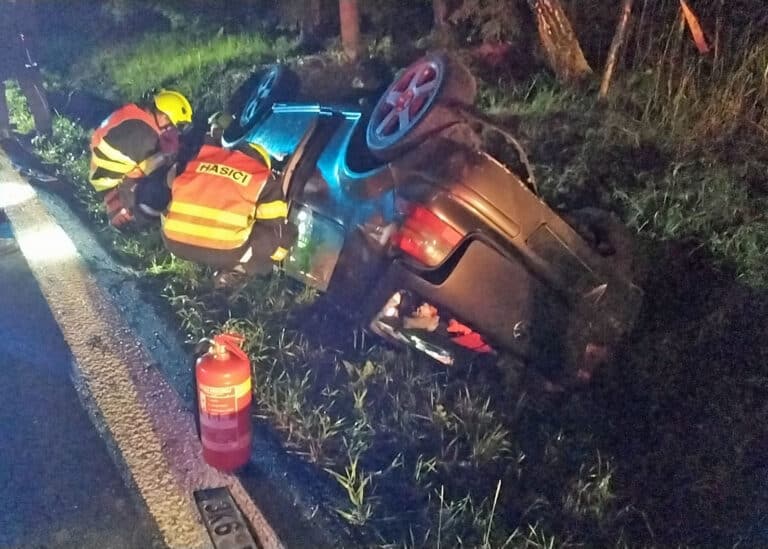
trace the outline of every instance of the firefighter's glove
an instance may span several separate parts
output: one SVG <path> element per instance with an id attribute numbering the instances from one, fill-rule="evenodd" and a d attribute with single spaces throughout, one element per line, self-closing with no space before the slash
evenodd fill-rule
<path id="1" fill-rule="evenodd" d="M 104 197 L 104 201 L 108 218 L 111 225 L 122 231 L 128 228 L 130 224 L 134 221 L 134 217 L 130 209 L 124 203 L 119 190 L 115 188 L 106 193 Z"/>
<path id="2" fill-rule="evenodd" d="M 291 248 L 295 243 L 298 237 L 298 229 L 292 222 L 287 222 L 279 226 L 278 230 L 279 234 L 279 244 L 278 246 L 270 257 L 271 260 L 278 263 L 284 260 L 288 255 Z"/>
<path id="3" fill-rule="evenodd" d="M 288 254 L 288 250 L 282 247 L 278 247 L 270 257 L 271 261 L 278 262 L 283 261 Z"/>
<path id="4" fill-rule="evenodd" d="M 220 143 L 223 133 L 231 123 L 233 119 L 232 115 L 221 111 L 217 111 L 208 118 L 208 123 L 209 129 L 207 135 L 210 138 L 216 143 Z"/>

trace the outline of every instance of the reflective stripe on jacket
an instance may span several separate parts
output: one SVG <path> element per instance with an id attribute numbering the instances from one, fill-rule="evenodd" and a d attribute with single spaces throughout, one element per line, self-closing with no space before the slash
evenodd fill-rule
<path id="1" fill-rule="evenodd" d="M 116 111 L 103 121 L 93 134 L 90 145 L 91 153 L 90 180 L 97 192 L 107 190 L 120 184 L 125 177 L 140 177 L 146 174 L 146 167 L 142 164 L 149 159 L 132 159 L 105 140 L 109 132 L 124 122 L 130 120 L 139 120 L 151 128 L 157 135 L 159 140 L 163 131 L 158 127 L 155 116 L 134 104 L 127 104 Z"/>
<path id="2" fill-rule="evenodd" d="M 184 172 L 175 179 L 172 185 L 172 198 L 163 222 L 163 233 L 167 240 L 208 249 L 225 250 L 237 249 L 248 241 L 254 221 L 258 218 L 285 217 L 286 204 L 280 200 L 281 206 L 271 206 L 266 209 L 279 210 L 266 212 L 274 217 L 268 217 L 257 211 L 257 201 L 270 175 L 270 170 L 261 162 L 239 151 L 233 151 L 204 144 L 196 158 L 188 163 Z"/>

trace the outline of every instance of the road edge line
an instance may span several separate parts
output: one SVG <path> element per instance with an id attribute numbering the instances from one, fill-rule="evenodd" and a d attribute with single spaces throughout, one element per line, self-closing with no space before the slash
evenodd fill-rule
<path id="1" fill-rule="evenodd" d="M 200 443 L 197 438 L 192 414 L 153 364 L 152 355 L 121 317 L 119 309 L 108 294 L 100 288 L 73 242 L 30 185 L 12 169 L 6 156 L 0 153 L 0 182 L 4 188 L 0 200 L 13 227 L 19 246 L 33 273 L 74 358 L 75 377 L 81 380 L 94 407 L 88 414 L 93 419 L 104 418 L 104 425 L 96 425 L 97 430 L 109 433 L 115 449 L 169 547 L 191 548 L 210 546 L 194 503 L 193 492 L 198 489 L 226 485 L 254 528 L 261 543 L 267 548 L 283 548 L 282 543 L 235 476 L 222 474 L 202 463 Z"/>

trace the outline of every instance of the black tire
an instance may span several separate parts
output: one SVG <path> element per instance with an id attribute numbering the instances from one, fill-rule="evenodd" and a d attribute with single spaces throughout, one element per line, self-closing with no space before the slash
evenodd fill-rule
<path id="1" fill-rule="evenodd" d="M 275 103 L 293 100 L 298 95 L 300 84 L 299 77 L 288 68 L 281 65 L 270 65 L 251 75 L 235 92 L 229 102 L 227 109 L 234 117 L 232 122 L 223 133 L 222 142 L 225 146 L 230 147 L 236 146 L 245 141 L 249 134 L 264 118 L 268 114 Z M 265 85 L 268 89 L 260 89 Z"/>
<path id="2" fill-rule="evenodd" d="M 383 93 L 373 110 L 366 129 L 366 144 L 373 156 L 380 160 L 386 161 L 394 158 L 423 141 L 427 137 L 441 130 L 464 120 L 463 116 L 450 104 L 472 105 L 477 93 L 477 84 L 469 70 L 456 59 L 443 53 L 434 53 L 426 56 L 399 72 L 393 81 Z M 428 66 L 437 72 L 437 86 L 428 92 L 430 97 L 425 100 L 424 106 L 419 108 L 406 128 L 401 128 L 398 120 L 398 128 L 393 135 L 384 135 L 381 126 L 388 115 L 396 109 L 388 98 L 403 85 L 403 79 L 413 75 L 420 66 Z"/>

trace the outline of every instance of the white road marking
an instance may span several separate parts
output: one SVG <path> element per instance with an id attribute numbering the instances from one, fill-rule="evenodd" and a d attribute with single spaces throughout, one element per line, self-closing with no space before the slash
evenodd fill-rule
<path id="1" fill-rule="evenodd" d="M 82 260 L 71 239 L 46 209 L 30 185 L 13 171 L 7 158 L 0 152 L 0 199 L 12 224 L 20 246 L 75 359 L 75 378 L 81 381 L 80 388 L 103 421 L 97 428 L 109 434 L 126 469 L 155 520 L 169 547 L 189 549 L 211 546 L 194 504 L 193 491 L 204 488 L 228 486 L 265 548 L 283 548 L 279 539 L 245 491 L 237 478 L 214 470 L 203 463 L 192 415 L 188 412 L 176 393 L 152 364 L 151 354 L 139 342 L 106 292 L 100 288 Z"/>

